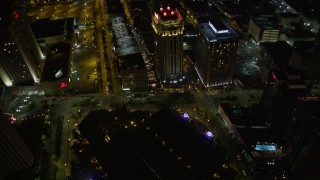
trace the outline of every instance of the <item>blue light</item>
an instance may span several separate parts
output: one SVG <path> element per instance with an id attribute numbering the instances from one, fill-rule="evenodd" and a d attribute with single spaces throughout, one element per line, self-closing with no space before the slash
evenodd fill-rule
<path id="1" fill-rule="evenodd" d="M 275 151 L 276 149 L 276 145 L 271 144 L 261 145 L 263 144 L 258 144 L 255 146 L 255 150 L 260 151 Z"/>
<path id="2" fill-rule="evenodd" d="M 233 114 L 240 114 L 241 112 L 241 110 L 239 109 L 234 109 L 232 110 Z"/>

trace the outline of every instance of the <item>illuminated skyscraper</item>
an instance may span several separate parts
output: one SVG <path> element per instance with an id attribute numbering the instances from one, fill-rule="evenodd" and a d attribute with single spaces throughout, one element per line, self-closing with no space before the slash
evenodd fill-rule
<path id="1" fill-rule="evenodd" d="M 200 32 L 198 42 L 197 53 L 196 70 L 204 86 L 207 88 L 232 84 L 233 67 L 235 63 L 236 56 L 238 45 L 238 36 L 235 32 L 226 22 L 220 21 L 210 21 L 207 23 L 201 23 L 199 26 Z"/>
<path id="2" fill-rule="evenodd" d="M 183 19 L 177 9 L 170 5 L 160 5 L 160 7 L 155 9 L 152 19 L 152 25 L 155 33 L 156 47 L 156 68 L 159 75 L 162 80 L 170 79 L 174 79 L 178 76 L 182 74 L 183 68 L 182 64 L 183 56 L 183 27 L 184 29 Z"/>
<path id="3" fill-rule="evenodd" d="M 13 8 L 10 4 L 5 1 L 1 1 L 0 6 L 1 6 L 0 11 L 0 76 L 2 80 L 6 86 L 23 85 L 29 85 L 38 84 L 40 80 L 40 73 L 41 73 L 39 64 L 40 60 L 43 56 L 30 27 L 27 20 L 24 15 Z"/>
<path id="4" fill-rule="evenodd" d="M 0 108 L 0 166 L 0 180 L 7 179 L 14 179 L 20 175 L 23 176 L 23 173 L 25 173 L 33 168 L 34 158 L 28 147 L 26 145 L 15 130 L 10 122 Z"/>

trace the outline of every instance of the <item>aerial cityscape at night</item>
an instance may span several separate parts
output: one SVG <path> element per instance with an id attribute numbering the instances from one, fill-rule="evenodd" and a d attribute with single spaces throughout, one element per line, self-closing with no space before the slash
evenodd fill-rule
<path id="1" fill-rule="evenodd" d="M 212 179 L 231 180 L 273 180 L 277 179 L 310 180 L 320 180 L 320 0 L 314 0 L 149 0 L 0 0 L 0 180 L 160 180 L 208 180 Z"/>

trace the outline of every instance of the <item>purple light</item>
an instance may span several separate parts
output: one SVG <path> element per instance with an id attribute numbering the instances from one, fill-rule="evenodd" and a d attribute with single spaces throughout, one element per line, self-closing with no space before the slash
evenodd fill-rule
<path id="1" fill-rule="evenodd" d="M 183 112 L 183 117 L 186 121 L 187 120 L 190 118 L 188 114 L 186 112 L 184 114 Z"/>
<path id="2" fill-rule="evenodd" d="M 205 134 L 206 138 L 210 140 L 214 137 L 213 133 L 210 131 L 206 131 Z"/>

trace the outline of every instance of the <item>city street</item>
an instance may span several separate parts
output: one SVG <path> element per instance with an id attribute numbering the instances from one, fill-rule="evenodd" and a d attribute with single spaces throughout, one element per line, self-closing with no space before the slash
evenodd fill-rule
<path id="1" fill-rule="evenodd" d="M 111 74 L 111 76 L 113 91 L 114 92 L 116 93 L 121 92 L 121 85 L 119 81 L 117 80 L 119 79 L 118 77 L 117 68 L 114 62 L 117 59 L 114 53 L 112 38 L 112 33 L 110 27 L 110 17 L 109 13 L 107 13 L 105 1 L 103 0 L 98 1 L 100 2 L 99 4 L 101 11 L 99 11 L 101 16 L 101 23 L 102 21 L 104 26 L 105 32 L 105 34 L 103 34 L 105 37 L 105 42 L 106 48 L 104 49 L 106 53 L 107 57 L 104 58 L 105 62 L 104 63 L 107 67 L 107 62 L 109 66 L 111 71 L 112 72 L 107 72 Z M 110 85 L 110 82 L 106 83 L 108 84 L 109 83 Z"/>
<path id="2" fill-rule="evenodd" d="M 121 104 L 124 97 L 118 96 L 102 96 L 96 93 L 89 94 L 84 94 L 76 96 L 70 96 L 63 100 L 56 100 L 53 102 L 54 106 L 52 110 L 53 117 L 52 115 L 51 120 L 56 120 L 62 116 L 62 130 L 60 150 L 61 150 L 61 157 L 57 160 L 57 164 L 58 170 L 56 175 L 56 179 L 64 179 L 68 175 L 70 175 L 70 161 L 72 160 L 73 154 L 70 148 L 72 145 L 73 139 L 72 135 L 72 131 L 91 110 L 96 110 L 102 108 L 109 110 L 111 104 Z M 92 97 L 97 98 L 97 102 L 101 105 L 101 107 L 95 106 L 83 107 L 79 106 L 80 102 L 87 98 L 91 98 Z M 47 145 L 50 154 L 54 154 L 54 148 L 56 136 L 54 135 L 57 129 L 52 129 L 53 134 Z M 74 118 L 74 114 L 80 114 L 80 118 Z M 56 125 L 53 121 L 52 126 Z M 81 111 L 81 113 L 77 112 Z M 77 106 L 74 105 L 77 104 Z"/>

